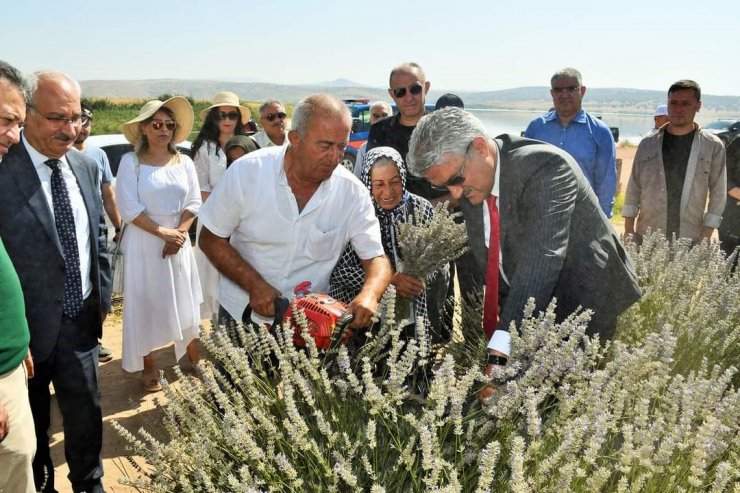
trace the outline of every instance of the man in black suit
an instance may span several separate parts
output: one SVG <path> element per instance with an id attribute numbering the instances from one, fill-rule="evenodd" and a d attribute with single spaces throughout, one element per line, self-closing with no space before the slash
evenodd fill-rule
<path id="1" fill-rule="evenodd" d="M 49 451 L 50 398 L 49 385 L 52 381 L 63 419 L 66 457 L 73 491 L 102 492 L 102 418 L 98 389 L 98 341 L 106 313 L 110 311 L 110 269 L 106 248 L 103 213 L 95 163 L 71 148 L 81 125 L 80 89 L 77 82 L 58 72 L 34 73 L 25 126 L 20 143 L 12 147 L 0 165 L 0 233 L 18 274 L 25 299 L 26 313 L 31 334 L 30 349 L 35 367 L 35 377 L 29 381 L 29 393 L 36 431 L 37 451 L 33 464 L 36 489 L 47 492 L 54 491 L 54 470 Z"/>
<path id="2" fill-rule="evenodd" d="M 606 338 L 613 336 L 618 315 L 641 296 L 631 260 L 624 251 L 613 228 L 601 209 L 594 193 L 578 165 L 569 154 L 549 144 L 507 135 L 491 140 L 479 119 L 458 108 L 445 108 L 422 118 L 411 138 L 408 159 L 412 172 L 425 178 L 435 186 L 447 188 L 454 199 L 459 200 L 466 221 L 472 251 L 482 271 L 494 272 L 485 279 L 487 288 L 498 282 L 498 311 L 494 310 L 485 329 L 491 334 L 489 345 L 489 365 L 506 363 L 509 352 L 509 326 L 511 321 L 520 321 L 528 299 L 533 296 L 538 310 L 543 310 L 553 297 L 558 298 L 557 313 L 561 320 L 580 306 L 594 310 L 588 332 Z M 490 257 L 487 244 L 499 234 L 499 250 Z M 496 257 L 500 269 L 487 270 L 489 259 Z M 490 228 L 497 220 L 501 228 Z"/>

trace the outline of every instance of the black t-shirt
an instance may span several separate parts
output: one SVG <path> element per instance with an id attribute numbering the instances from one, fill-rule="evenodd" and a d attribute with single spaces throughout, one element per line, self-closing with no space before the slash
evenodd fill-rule
<path id="1" fill-rule="evenodd" d="M 409 147 L 409 140 L 416 126 L 405 126 L 400 123 L 400 114 L 397 113 L 381 120 L 372 125 L 368 137 L 367 150 L 377 147 L 384 146 L 388 146 L 393 148 L 398 151 L 401 155 L 405 163 Z M 431 200 L 447 194 L 448 193 L 432 189 L 431 184 L 423 178 L 417 177 L 408 173 L 406 187 L 409 192 Z"/>
<path id="2" fill-rule="evenodd" d="M 688 162 L 695 133 L 695 130 L 688 134 L 677 136 L 665 131 L 662 146 L 662 153 L 666 183 L 667 205 L 667 220 L 665 233 L 668 239 L 674 232 L 678 237 L 680 226 L 680 212 L 681 196 L 684 184 Z"/>

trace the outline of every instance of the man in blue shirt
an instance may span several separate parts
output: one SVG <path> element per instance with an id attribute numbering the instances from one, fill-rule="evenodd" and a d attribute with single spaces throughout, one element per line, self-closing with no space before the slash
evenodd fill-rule
<path id="1" fill-rule="evenodd" d="M 598 199 L 599 204 L 607 217 L 611 217 L 616 187 L 616 151 L 614 139 L 608 126 L 582 109 L 582 98 L 586 91 L 580 72 L 573 68 L 564 68 L 555 73 L 551 79 L 551 95 L 555 109 L 533 119 L 527 127 L 524 136 L 550 143 L 566 151 L 573 156 L 586 176 Z"/>

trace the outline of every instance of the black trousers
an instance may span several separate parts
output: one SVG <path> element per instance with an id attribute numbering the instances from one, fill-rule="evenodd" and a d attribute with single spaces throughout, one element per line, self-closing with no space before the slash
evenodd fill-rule
<path id="1" fill-rule="evenodd" d="M 37 441 L 37 450 L 33 463 L 34 480 L 38 491 L 55 492 L 54 468 L 50 455 L 48 431 L 50 424 L 50 383 L 53 383 L 63 421 L 65 456 L 70 470 L 68 477 L 75 492 L 102 492 L 102 416 L 98 388 L 98 344 L 95 328 L 99 316 L 97 304 L 88 301 L 75 319 L 63 318 L 56 346 L 49 358 L 42 362 L 35 362 L 35 377 L 29 380 L 29 394 Z"/>

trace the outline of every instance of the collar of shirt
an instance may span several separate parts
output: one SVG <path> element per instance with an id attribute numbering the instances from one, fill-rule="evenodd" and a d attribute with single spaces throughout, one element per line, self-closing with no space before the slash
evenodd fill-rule
<path id="1" fill-rule="evenodd" d="M 45 165 L 46 160 L 53 159 L 44 155 L 39 152 L 29 143 L 25 137 L 24 133 L 22 133 L 22 139 L 23 143 L 36 170 L 44 170 L 50 177 L 51 173 L 51 169 Z M 57 159 L 62 163 L 61 168 L 69 167 L 65 156 L 61 156 L 63 157 Z"/>
<path id="2" fill-rule="evenodd" d="M 581 108 L 574 118 L 570 121 L 577 123 L 586 123 L 586 114 L 585 109 Z M 558 121 L 559 119 L 556 111 L 554 110 L 547 113 L 544 118 L 545 122 Z"/>

